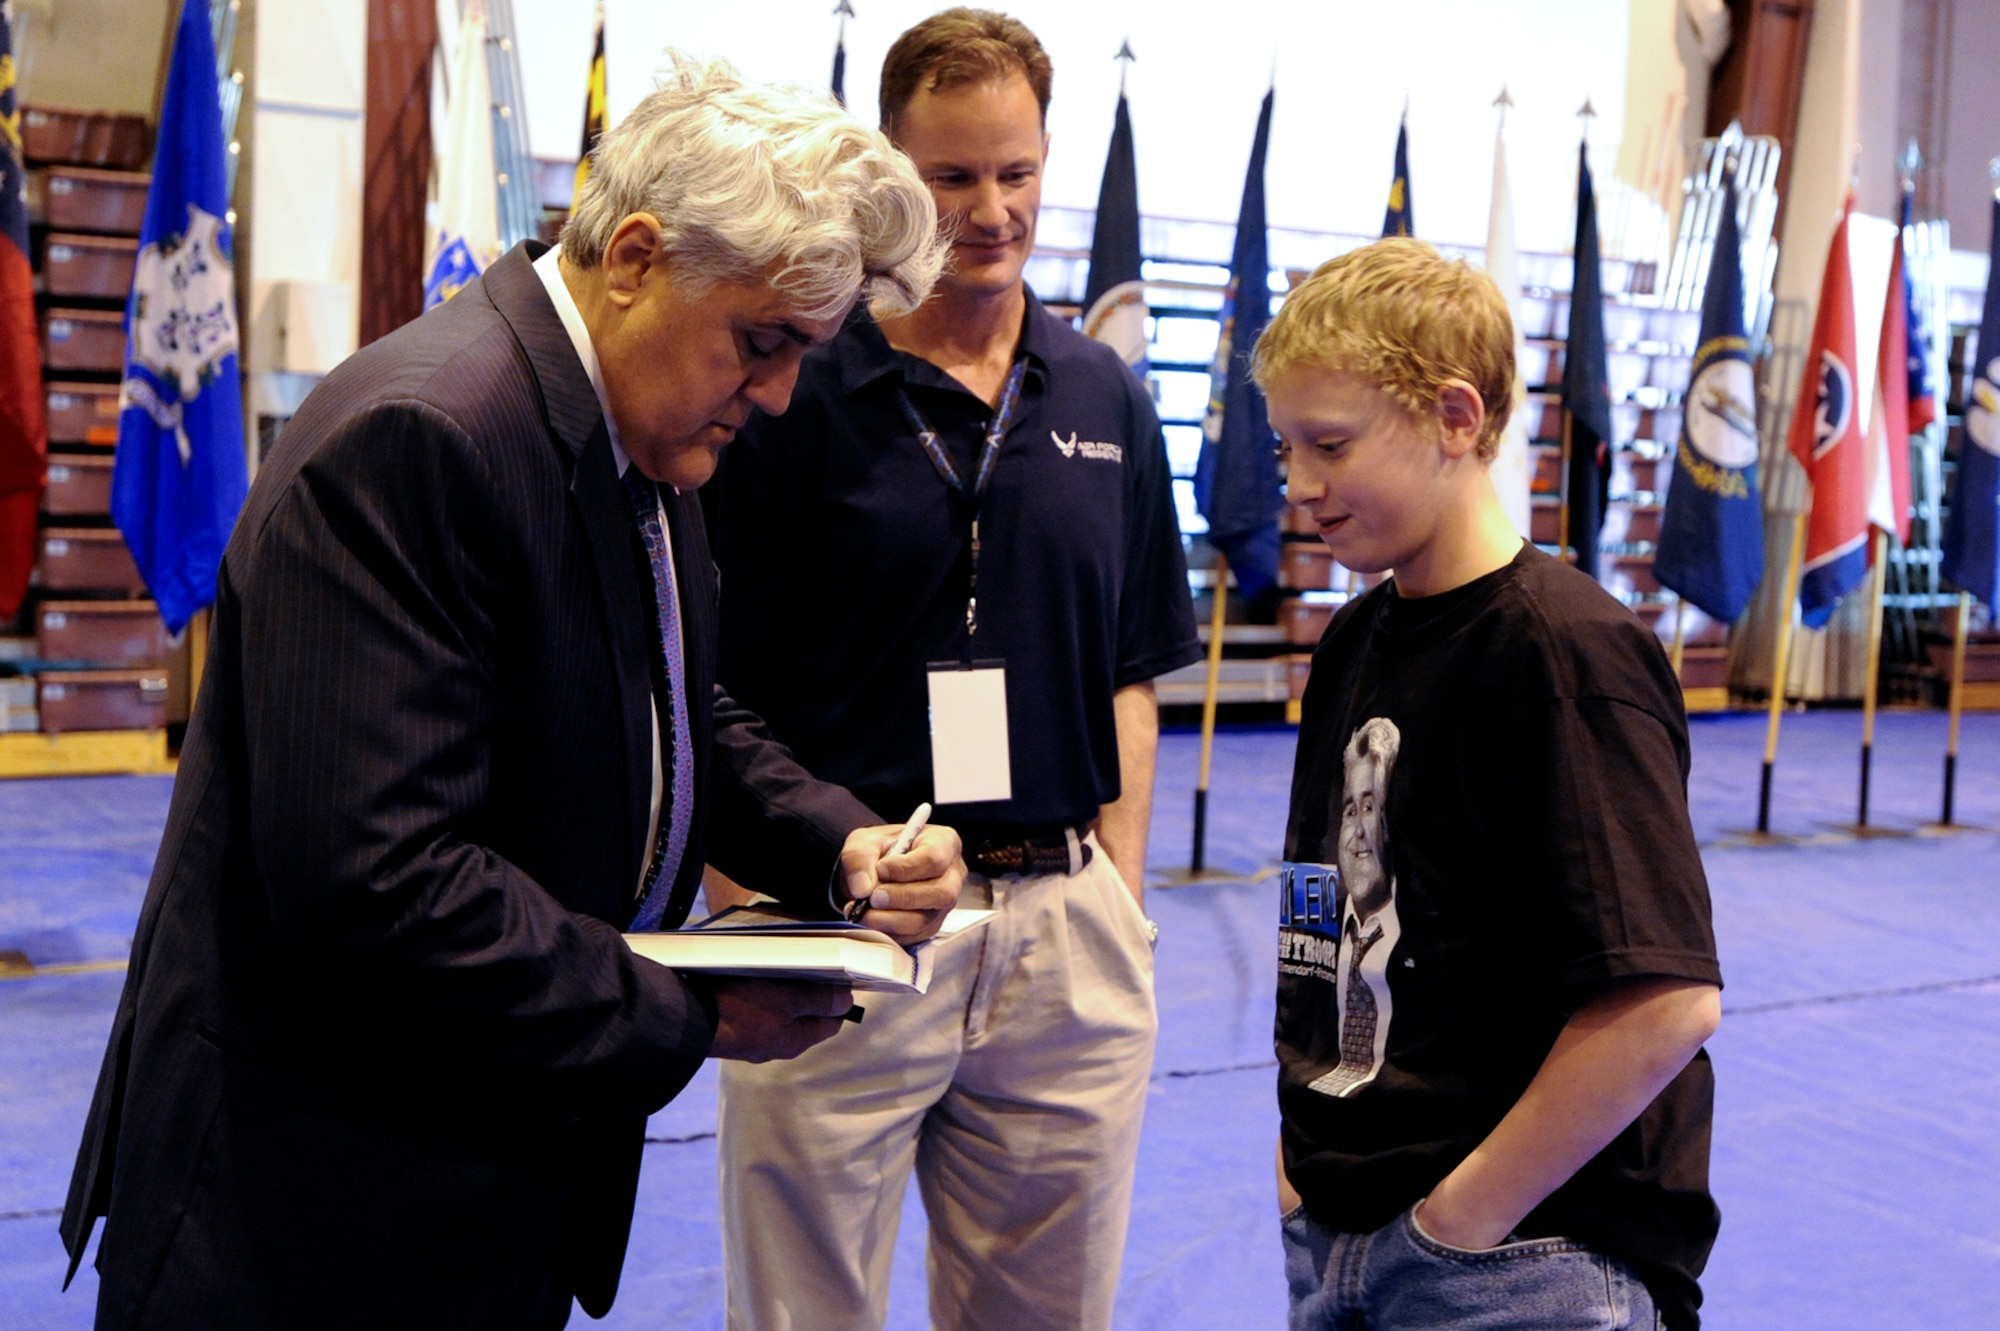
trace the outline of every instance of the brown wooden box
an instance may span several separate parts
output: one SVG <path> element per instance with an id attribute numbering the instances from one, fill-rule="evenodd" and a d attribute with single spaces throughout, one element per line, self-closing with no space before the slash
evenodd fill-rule
<path id="1" fill-rule="evenodd" d="M 1619 450 L 1612 455 L 1613 469 L 1611 488 L 1613 494 L 1629 494 L 1637 492 L 1662 493 L 1665 487 L 1666 475 L 1660 460 L 1641 456 L 1628 450 Z"/>
<path id="2" fill-rule="evenodd" d="M 1635 594 L 1650 595 L 1658 592 L 1662 589 L 1653 572 L 1653 559 L 1651 555 L 1625 555 L 1616 557 L 1604 580 L 1615 592 L 1628 586 Z"/>
<path id="3" fill-rule="evenodd" d="M 1531 448 L 1530 454 L 1533 466 L 1531 481 L 1531 491 L 1537 494 L 1560 495 L 1562 481 L 1561 453 L 1559 447 Z"/>
<path id="4" fill-rule="evenodd" d="M 1564 414 L 1560 400 L 1530 396 L 1520 407 L 1531 441 L 1561 443 Z"/>
<path id="5" fill-rule="evenodd" d="M 1963 679 L 1968 683 L 2000 681 L 2000 643 L 1992 642 L 1974 643 L 1968 642 Z M 1927 651 L 1931 665 L 1941 679 L 1948 682 L 1951 677 L 1953 650 L 1952 643 L 1927 643 Z"/>
<path id="6" fill-rule="evenodd" d="M 1315 542 L 1288 542 L 1282 546 L 1279 573 L 1279 586 L 1293 590 L 1326 590 L 1330 588 L 1333 563 L 1331 551 L 1321 543 Z"/>
<path id="7" fill-rule="evenodd" d="M 98 730 L 156 729 L 165 725 L 168 688 L 167 672 L 157 669 L 46 672 L 39 677 L 39 706 L 42 731 L 46 733 Z"/>
<path id="8" fill-rule="evenodd" d="M 119 531 L 109 528 L 80 528 L 50 527 L 42 531 L 40 568 L 43 588 L 52 592 L 99 591 L 144 592 L 143 580 Z"/>
<path id="9" fill-rule="evenodd" d="M 38 655 L 50 661 L 79 661 L 118 666 L 158 664 L 168 656 L 171 646 L 156 604 L 148 600 L 114 602 L 94 601 L 46 601 L 38 608 L 36 634 Z"/>
<path id="10" fill-rule="evenodd" d="M 107 516 L 109 512 L 113 458 L 107 455 L 52 453 L 49 459 L 46 484 L 40 510 L 45 514 L 58 517 Z"/>
<path id="11" fill-rule="evenodd" d="M 102 168 L 132 170 L 144 165 L 152 137 L 146 119 L 138 114 L 42 105 L 20 107 L 24 156 L 31 161 L 74 164 Z"/>
<path id="12" fill-rule="evenodd" d="M 1688 645 L 1683 647 L 1681 679 L 1683 689 L 1710 688 L 1727 688 L 1729 683 L 1729 651 L 1727 646 L 1706 646 Z"/>
<path id="13" fill-rule="evenodd" d="M 1284 658 L 1287 670 L 1289 696 L 1292 701 L 1296 702 L 1302 699 L 1311 671 L 1312 657 L 1310 653 L 1288 655 Z"/>
<path id="14" fill-rule="evenodd" d="M 1561 510 L 1559 501 L 1538 501 L 1531 502 L 1530 525 L 1530 538 L 1538 544 L 1553 545 L 1560 543 Z"/>
<path id="15" fill-rule="evenodd" d="M 51 445 L 87 443 L 115 444 L 117 438 L 119 386 L 115 384 L 87 383 L 57 381 L 47 386 L 47 427 Z"/>
<path id="16" fill-rule="evenodd" d="M 95 310 L 55 307 L 47 310 L 43 319 L 43 363 L 48 370 L 118 372 L 124 368 L 126 345 L 123 310 Z"/>
<path id="17" fill-rule="evenodd" d="M 46 238 L 43 254 L 44 289 L 52 297 L 125 298 L 132 288 L 138 247 L 137 239 L 51 231 Z"/>
<path id="18" fill-rule="evenodd" d="M 1286 643 L 1310 647 L 1316 646 L 1323 635 L 1337 606 L 1329 602 L 1315 602 L 1297 598 L 1289 598 L 1281 604 L 1278 617 Z"/>
<path id="19" fill-rule="evenodd" d="M 1613 500 L 1607 511 L 1599 541 L 1606 544 L 1649 542 L 1658 542 L 1662 510 L 1659 506 L 1640 506 Z"/>
<path id="20" fill-rule="evenodd" d="M 150 178 L 149 174 L 76 167 L 50 167 L 39 173 L 39 184 L 47 226 L 54 230 L 109 233 L 135 236 L 142 230 Z"/>

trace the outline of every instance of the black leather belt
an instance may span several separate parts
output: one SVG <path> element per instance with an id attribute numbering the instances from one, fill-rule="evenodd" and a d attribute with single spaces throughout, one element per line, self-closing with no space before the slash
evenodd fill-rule
<path id="1" fill-rule="evenodd" d="M 1054 828 L 1000 827 L 961 829 L 965 845 L 964 857 L 970 867 L 989 876 L 1062 874 L 1077 875 L 1092 861 L 1093 848 L 1084 840 L 1089 829 L 1058 825 Z"/>

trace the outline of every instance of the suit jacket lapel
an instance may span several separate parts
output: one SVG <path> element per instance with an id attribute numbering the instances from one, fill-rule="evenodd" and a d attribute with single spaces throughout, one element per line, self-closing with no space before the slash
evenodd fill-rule
<path id="1" fill-rule="evenodd" d="M 547 247 L 527 241 L 496 262 L 482 279 L 488 296 L 515 332 L 536 375 L 550 432 L 572 456 L 571 492 L 593 560 L 610 643 L 623 735 L 629 883 L 636 885 L 650 849 L 644 844 L 650 804 L 653 721 L 647 611 L 641 598 L 631 512 L 619 484 L 601 406 L 566 330 L 530 264 Z"/>

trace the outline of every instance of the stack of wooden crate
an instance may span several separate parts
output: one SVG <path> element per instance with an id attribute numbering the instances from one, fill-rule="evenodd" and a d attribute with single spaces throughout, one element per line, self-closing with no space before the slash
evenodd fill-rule
<path id="1" fill-rule="evenodd" d="M 35 575 L 23 621 L 33 626 L 32 645 L 15 666 L 37 680 L 33 726 L 46 733 L 163 731 L 166 715 L 168 638 L 136 565 L 110 516 L 111 481 L 125 350 L 124 313 L 134 273 L 150 178 L 142 172 L 152 137 L 142 117 L 30 105 L 22 113 L 22 143 L 29 166 L 28 202 L 36 272 L 50 451 Z M 6 713 L 17 727 L 25 718 L 16 683 Z"/>

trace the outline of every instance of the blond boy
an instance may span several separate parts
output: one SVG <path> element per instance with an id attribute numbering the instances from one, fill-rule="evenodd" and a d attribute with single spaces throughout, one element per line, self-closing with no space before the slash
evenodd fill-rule
<path id="1" fill-rule="evenodd" d="M 1389 578 L 1339 611 L 1316 652 L 1304 705 L 1288 830 L 1278 997 L 1280 1189 L 1293 1327 L 1695 1328 L 1699 1275 L 1718 1224 L 1706 1179 L 1713 1078 L 1702 1046 L 1719 1021 L 1719 985 L 1706 884 L 1686 813 L 1687 733 L 1679 689 L 1655 638 L 1591 580 L 1521 541 L 1487 477 L 1511 405 L 1512 337 L 1507 307 L 1487 277 L 1412 240 L 1385 240 L 1327 263 L 1294 292 L 1257 345 L 1253 365 L 1288 464 L 1288 501 L 1309 514 L 1340 564 Z M 1357 911 L 1349 887 L 1378 903 Z"/>

